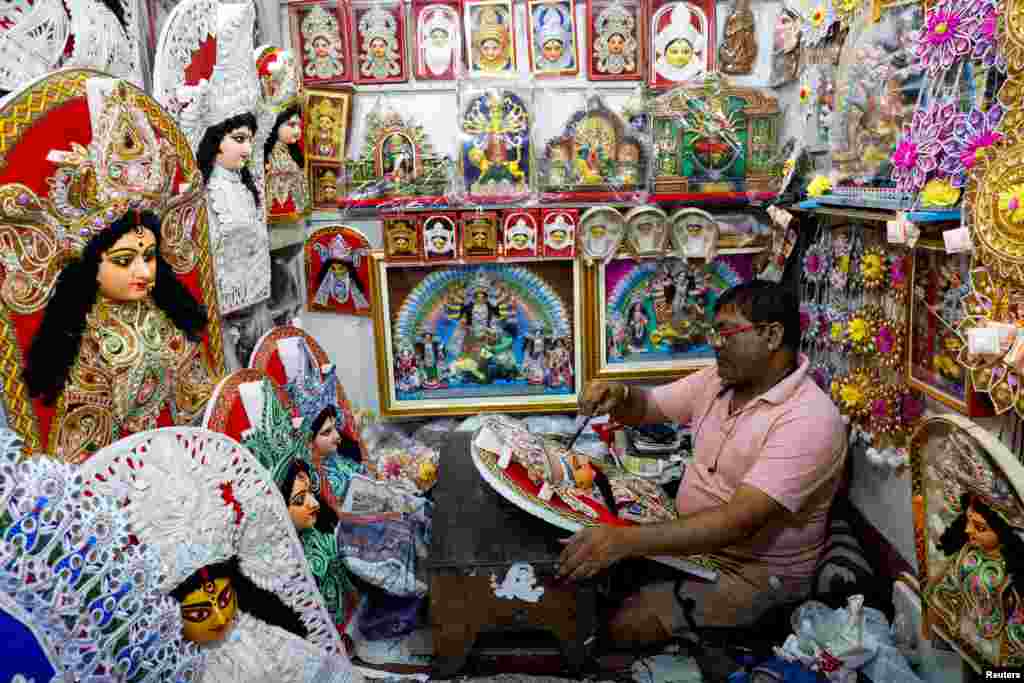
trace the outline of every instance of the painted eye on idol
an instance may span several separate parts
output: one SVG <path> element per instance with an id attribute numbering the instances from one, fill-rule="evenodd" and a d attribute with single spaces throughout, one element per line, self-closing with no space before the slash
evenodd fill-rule
<path id="1" fill-rule="evenodd" d="M 224 577 L 203 583 L 200 587 L 186 595 L 181 604 L 182 632 L 186 639 L 200 644 L 216 642 L 224 638 L 235 618 L 237 611 L 237 599 L 230 578 Z"/>
<path id="2" fill-rule="evenodd" d="M 144 227 L 121 237 L 102 255 L 97 275 L 100 294 L 110 300 L 120 302 L 138 301 L 147 297 L 154 287 L 157 273 L 156 263 L 157 255 L 156 239 L 152 231 Z"/>

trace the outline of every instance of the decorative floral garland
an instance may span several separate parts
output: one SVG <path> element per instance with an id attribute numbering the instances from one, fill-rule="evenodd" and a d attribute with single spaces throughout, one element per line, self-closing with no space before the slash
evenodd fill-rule
<path id="1" fill-rule="evenodd" d="M 843 290 L 847 285 L 850 268 L 852 246 L 849 237 L 844 234 L 838 234 L 833 236 L 832 248 L 832 266 L 829 277 L 830 283 L 834 289 Z"/>
<path id="2" fill-rule="evenodd" d="M 837 350 L 844 350 L 847 344 L 847 314 L 831 307 L 827 311 L 828 329 L 828 340 L 832 347 Z"/>
<path id="3" fill-rule="evenodd" d="M 901 298 L 906 296 L 910 289 L 910 258 L 908 254 L 904 253 L 895 253 L 890 256 L 888 272 L 890 289 Z"/>
<path id="4" fill-rule="evenodd" d="M 812 47 L 817 45 L 827 37 L 832 25 L 836 22 L 836 14 L 831 0 L 818 0 L 806 15 L 801 31 L 804 44 Z"/>
<path id="5" fill-rule="evenodd" d="M 828 277 L 829 265 L 829 251 L 821 240 L 808 248 L 804 256 L 803 269 L 804 279 L 808 282 L 816 284 L 823 282 Z"/>
<path id="6" fill-rule="evenodd" d="M 904 339 L 905 333 L 902 325 L 886 316 L 880 307 L 872 306 L 865 309 L 864 316 L 869 320 L 873 330 L 873 346 L 878 355 L 879 362 L 887 367 L 894 368 L 902 364 L 903 360 Z"/>
<path id="7" fill-rule="evenodd" d="M 865 249 L 860 261 L 860 271 L 861 281 L 865 289 L 871 290 L 880 288 L 885 284 L 886 278 L 886 255 L 885 250 L 878 246 L 873 246 Z"/>
<path id="8" fill-rule="evenodd" d="M 865 308 L 850 314 L 846 327 L 846 343 L 853 352 L 866 355 L 870 355 L 876 353 L 875 340 L 875 327 L 874 322 L 867 308 Z"/>
<path id="9" fill-rule="evenodd" d="M 819 313 L 819 306 L 812 303 L 805 302 L 800 304 L 800 318 L 801 334 L 803 339 L 806 344 L 811 345 L 816 343 L 820 336 L 821 330 L 821 317 Z"/>
<path id="10" fill-rule="evenodd" d="M 864 419 L 870 413 L 872 394 L 877 380 L 867 368 L 856 368 L 847 373 L 834 378 L 831 384 L 831 395 L 841 412 L 852 420 Z"/>

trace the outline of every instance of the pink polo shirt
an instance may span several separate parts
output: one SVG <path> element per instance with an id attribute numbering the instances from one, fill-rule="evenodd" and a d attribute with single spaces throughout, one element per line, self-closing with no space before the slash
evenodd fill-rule
<path id="1" fill-rule="evenodd" d="M 729 414 L 733 390 L 719 394 L 723 387 L 714 366 L 653 390 L 653 399 L 664 415 L 675 422 L 691 425 L 695 460 L 687 466 L 675 503 L 682 516 L 727 503 L 741 483 L 753 486 L 770 496 L 790 513 L 783 518 L 770 524 L 745 541 L 725 550 L 738 559 L 767 564 L 774 574 L 796 578 L 810 577 L 825 539 L 828 510 L 839 484 L 847 448 L 846 430 L 836 406 L 807 373 L 810 361 L 801 355 L 798 370 L 736 412 Z"/>

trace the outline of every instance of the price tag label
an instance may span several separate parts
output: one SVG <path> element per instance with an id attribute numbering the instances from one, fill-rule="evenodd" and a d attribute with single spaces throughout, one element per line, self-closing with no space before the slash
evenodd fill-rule
<path id="1" fill-rule="evenodd" d="M 956 253 L 969 252 L 973 250 L 973 246 L 968 229 L 964 227 L 951 230 L 944 231 L 943 235 L 945 246 L 946 253 Z"/>
<path id="2" fill-rule="evenodd" d="M 512 457 L 512 449 L 509 444 L 505 444 L 502 449 L 502 451 L 498 463 L 499 468 L 506 469 L 510 465 Z"/>
<path id="3" fill-rule="evenodd" d="M 887 241 L 891 244 L 905 244 L 907 239 L 907 227 L 908 223 L 902 216 L 894 220 L 887 221 Z"/>
<path id="4" fill-rule="evenodd" d="M 554 490 L 546 481 L 540 491 L 538 497 L 545 502 L 550 501 L 554 494 Z"/>
<path id="5" fill-rule="evenodd" d="M 968 349 L 971 354 L 987 354 L 989 355 L 998 354 L 1000 346 L 999 341 L 1000 336 L 998 329 L 987 327 L 976 327 L 968 330 Z"/>

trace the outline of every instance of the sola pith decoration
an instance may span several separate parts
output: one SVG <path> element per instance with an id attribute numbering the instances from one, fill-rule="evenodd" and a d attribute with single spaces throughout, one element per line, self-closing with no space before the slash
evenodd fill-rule
<path id="1" fill-rule="evenodd" d="M 1020 536 L 1024 522 L 1024 508 L 1020 496 L 1024 481 L 1024 468 L 998 437 L 960 415 L 949 414 L 927 418 L 916 428 L 911 441 L 912 488 L 917 561 L 925 607 L 925 628 L 951 643 L 975 670 L 996 666 L 1019 667 L 1024 665 L 1019 566 L 1024 547 Z"/>
<path id="2" fill-rule="evenodd" d="M 977 258 L 1001 277 L 1024 284 L 1024 135 L 1011 125 L 1012 117 L 1008 115 L 1004 121 L 1004 132 L 1001 138 L 992 145 L 977 150 L 975 157 L 976 162 L 968 180 L 965 205 L 971 219 L 970 225 Z"/>

